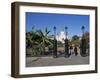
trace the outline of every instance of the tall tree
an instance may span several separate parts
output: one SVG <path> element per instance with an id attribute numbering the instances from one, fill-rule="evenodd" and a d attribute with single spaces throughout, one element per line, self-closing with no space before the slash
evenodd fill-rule
<path id="1" fill-rule="evenodd" d="M 72 44 L 78 47 L 79 47 L 80 43 L 79 36 L 75 35 L 72 37 L 71 44 Z"/>
<path id="2" fill-rule="evenodd" d="M 52 45 L 51 39 L 49 37 L 50 30 L 49 32 L 47 28 L 46 27 L 43 33 L 41 30 L 38 30 L 38 35 L 40 36 L 40 40 L 39 40 L 40 42 L 39 46 L 40 44 L 43 49 L 43 53 L 45 53 L 45 47 L 49 47 L 47 46 Z"/>
<path id="3" fill-rule="evenodd" d="M 85 39 L 86 43 L 86 48 L 90 47 L 89 46 L 89 38 L 90 40 L 89 36 L 89 32 L 85 32 L 83 38 Z"/>
<path id="4" fill-rule="evenodd" d="M 72 37 L 72 40 L 79 40 L 79 36 L 75 35 Z"/>

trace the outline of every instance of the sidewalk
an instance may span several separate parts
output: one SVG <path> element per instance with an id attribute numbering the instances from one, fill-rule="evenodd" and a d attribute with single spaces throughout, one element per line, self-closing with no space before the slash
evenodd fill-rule
<path id="1" fill-rule="evenodd" d="M 57 58 L 53 58 L 53 56 L 39 57 L 27 57 L 26 60 L 26 67 L 35 67 L 48 66 L 52 66 L 65 65 L 74 65 L 85 64 L 89 64 L 89 56 L 85 57 L 81 57 L 80 55 L 77 56 L 73 55 L 72 55 L 68 58 L 66 58 L 61 56 Z"/>

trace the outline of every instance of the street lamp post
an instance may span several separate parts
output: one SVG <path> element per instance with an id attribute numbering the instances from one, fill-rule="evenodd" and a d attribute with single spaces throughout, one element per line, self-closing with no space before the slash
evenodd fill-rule
<path id="1" fill-rule="evenodd" d="M 54 26 L 53 30 L 54 28 L 54 39 L 56 39 L 56 27 Z"/>
<path id="2" fill-rule="evenodd" d="M 82 31 L 82 36 L 84 36 L 84 32 L 85 28 L 83 25 L 81 29 Z"/>
<path id="3" fill-rule="evenodd" d="M 66 37 L 67 39 L 68 31 L 67 33 L 68 27 L 66 25 L 65 30 Z"/>
<path id="4" fill-rule="evenodd" d="M 80 49 L 81 53 L 80 51 L 81 56 L 83 56 L 83 58 L 86 54 L 86 41 L 84 37 L 84 33 L 85 27 L 83 25 L 81 29 L 82 30 L 82 34 L 81 45 L 80 44 L 81 50 Z"/>
<path id="5" fill-rule="evenodd" d="M 68 28 L 69 27 L 65 27 L 65 32 L 66 36 L 65 41 L 65 57 L 69 57 L 69 48 L 67 36 L 68 34 L 68 30 L 67 32 Z"/>
<path id="6" fill-rule="evenodd" d="M 56 57 L 57 57 L 57 46 L 56 33 L 56 27 L 54 26 L 53 30 L 54 28 L 54 35 L 53 48 L 53 56 Z"/>

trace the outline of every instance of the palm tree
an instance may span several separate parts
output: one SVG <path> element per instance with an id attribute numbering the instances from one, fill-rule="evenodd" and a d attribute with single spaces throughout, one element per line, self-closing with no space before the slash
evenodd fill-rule
<path id="1" fill-rule="evenodd" d="M 26 32 L 26 43 L 27 47 L 32 47 L 32 46 L 35 42 L 38 36 L 36 33 L 36 29 L 35 31 L 33 27 L 32 26 L 32 31 L 28 32 Z"/>
<path id="2" fill-rule="evenodd" d="M 32 41 L 32 37 L 30 32 L 27 32 L 26 35 L 26 46 L 27 48 L 31 47 Z"/>
<path id="3" fill-rule="evenodd" d="M 29 52 L 32 51 L 32 55 L 34 55 L 41 54 L 39 53 L 40 49 L 38 45 L 39 44 L 40 36 L 38 36 L 37 32 L 38 31 L 34 29 L 34 28 L 33 26 L 31 31 L 26 33 L 26 43 L 27 53 L 31 53 Z"/>
<path id="4" fill-rule="evenodd" d="M 40 30 L 38 30 L 38 34 L 40 37 L 40 41 L 39 39 L 40 43 L 39 41 L 40 44 L 38 44 L 42 46 L 41 47 L 43 51 L 44 54 L 45 52 L 45 47 L 49 47 L 47 46 L 52 45 L 52 43 L 49 35 L 47 35 L 51 32 L 47 30 L 47 29 L 46 27 L 44 32 L 43 32 Z M 41 54 L 42 54 L 42 53 L 41 52 Z"/>

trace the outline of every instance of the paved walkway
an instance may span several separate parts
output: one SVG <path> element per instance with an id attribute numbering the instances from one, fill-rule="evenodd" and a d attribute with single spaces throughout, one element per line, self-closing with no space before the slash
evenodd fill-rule
<path id="1" fill-rule="evenodd" d="M 80 55 L 76 56 L 74 54 L 72 55 L 68 58 L 66 58 L 62 56 L 61 56 L 57 58 L 53 58 L 53 56 L 39 57 L 27 57 L 26 60 L 26 67 L 35 67 L 48 66 L 52 66 L 65 65 L 74 65 L 85 64 L 89 64 L 89 56 L 85 57 L 81 57 Z"/>

